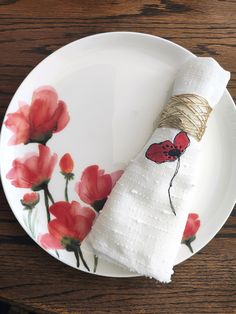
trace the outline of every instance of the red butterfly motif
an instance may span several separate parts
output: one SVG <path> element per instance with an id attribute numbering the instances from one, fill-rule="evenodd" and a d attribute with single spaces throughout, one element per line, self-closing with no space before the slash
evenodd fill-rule
<path id="1" fill-rule="evenodd" d="M 155 143 L 151 144 L 147 151 L 146 152 L 145 156 L 150 160 L 156 163 L 163 163 L 169 161 L 174 161 L 176 160 L 183 154 L 190 143 L 190 141 L 186 133 L 182 131 L 175 136 L 173 143 L 169 140 L 163 141 L 165 142 Z"/>

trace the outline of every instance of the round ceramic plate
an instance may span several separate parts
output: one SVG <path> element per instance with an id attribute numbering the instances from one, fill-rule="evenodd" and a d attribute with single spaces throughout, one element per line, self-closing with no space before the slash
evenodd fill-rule
<path id="1" fill-rule="evenodd" d="M 141 148 L 154 130 L 155 124 L 162 107 L 168 100 L 176 71 L 192 54 L 185 49 L 164 39 L 144 34 L 124 32 L 118 32 L 91 36 L 74 42 L 58 50 L 44 60 L 30 73 L 17 90 L 8 108 L 1 134 L 1 173 L 4 189 L 11 208 L 19 222 L 30 236 L 53 256 L 70 266 L 101 275 L 121 277 L 135 276 L 135 274 L 95 257 L 84 239 L 89 231 L 96 214 L 102 207 L 113 186 L 127 163 Z M 204 149 L 198 171 L 199 177 L 190 209 L 191 213 L 186 231 L 192 242 L 188 246 L 183 243 L 180 248 L 176 264 L 187 259 L 207 244 L 223 225 L 230 213 L 235 202 L 236 170 L 236 135 L 235 131 L 236 113 L 232 99 L 226 91 L 210 118 L 207 130 L 202 144 Z"/>

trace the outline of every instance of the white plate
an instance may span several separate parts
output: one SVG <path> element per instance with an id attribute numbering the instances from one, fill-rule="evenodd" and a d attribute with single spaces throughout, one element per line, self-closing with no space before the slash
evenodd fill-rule
<path id="1" fill-rule="evenodd" d="M 118 32 L 91 36 L 74 42 L 58 50 L 44 60 L 30 73 L 17 90 L 6 113 L 12 113 L 18 110 L 20 100 L 30 104 L 33 91 L 41 86 L 49 85 L 55 88 L 61 100 L 65 101 L 70 117 L 68 125 L 49 140 L 47 144 L 52 152 L 57 153 L 59 159 L 67 152 L 73 157 L 75 179 L 69 182 L 69 198 L 81 202 L 74 188 L 75 182 L 79 181 L 82 170 L 91 164 L 97 164 L 109 173 L 123 168 L 144 144 L 152 132 L 161 108 L 168 99 L 176 71 L 187 58 L 192 55 L 188 50 L 168 41 L 154 36 L 138 33 Z M 206 134 L 203 140 L 204 152 L 199 167 L 199 178 L 190 211 L 199 214 L 201 225 L 192 246 L 195 253 L 206 245 L 220 229 L 228 217 L 235 202 L 236 174 L 236 127 L 236 111 L 230 94 L 226 91 L 210 118 Z M 8 142 L 13 133 L 3 125 L 1 137 L 1 175 L 5 192 L 10 205 L 16 217 L 28 234 L 32 236 L 27 222 L 29 210 L 23 210 L 20 200 L 30 189 L 14 187 L 6 177 L 14 159 L 23 157 L 28 152 L 38 153 L 38 144 L 34 143 L 8 146 Z M 39 191 L 40 201 L 32 211 L 32 221 L 36 238 L 47 231 L 47 221 L 43 195 L 43 191 Z M 64 200 L 65 181 L 57 162 L 49 186 L 55 200 Z M 99 260 L 96 274 L 120 277 L 135 276 L 129 272 L 105 261 Z M 58 250 L 61 261 L 76 268 L 76 262 L 74 254 L 65 250 Z M 188 259 L 192 255 L 186 245 L 181 245 L 176 264 Z M 92 271 L 93 265 L 93 255 L 88 247 L 83 244 L 82 249 L 87 263 Z M 56 250 L 47 250 L 52 256 L 57 257 Z M 79 267 L 84 271 L 84 265 Z"/>

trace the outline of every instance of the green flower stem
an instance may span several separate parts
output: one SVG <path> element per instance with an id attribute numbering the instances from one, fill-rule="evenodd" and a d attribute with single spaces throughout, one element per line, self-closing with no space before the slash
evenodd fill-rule
<path id="1" fill-rule="evenodd" d="M 188 247 L 192 254 L 193 253 L 194 253 L 193 249 L 191 245 L 191 242 L 189 241 L 185 241 L 186 246 Z"/>
<path id="2" fill-rule="evenodd" d="M 50 219 L 49 204 L 49 198 L 52 203 L 53 204 L 54 204 L 54 200 L 48 188 L 48 185 L 46 184 L 43 190 L 44 190 L 45 206 L 46 206 L 47 214 L 47 219 L 48 223 L 50 222 L 51 218 Z M 57 257 L 60 258 L 59 254 L 57 250 L 55 250 Z"/>
<path id="3" fill-rule="evenodd" d="M 32 229 L 32 210 L 28 210 L 28 223 L 29 229 L 31 233 L 31 234 L 33 237 L 34 239 L 34 236 L 35 238 L 34 233 Z"/>
<path id="4" fill-rule="evenodd" d="M 94 256 L 94 265 L 93 272 L 95 273 L 97 269 L 98 262 L 98 258 L 95 254 Z"/>
<path id="5" fill-rule="evenodd" d="M 78 254 L 78 250 L 76 249 L 75 248 L 74 252 L 77 263 L 77 267 L 79 268 L 80 264 L 79 255 Z"/>
<path id="6" fill-rule="evenodd" d="M 48 223 L 50 222 L 50 218 L 49 205 L 48 195 L 47 190 L 48 190 L 47 185 L 44 189 L 44 196 L 46 211 L 47 215 L 47 219 Z"/>
<path id="7" fill-rule="evenodd" d="M 65 199 L 68 203 L 69 202 L 68 193 L 68 184 L 69 180 L 70 179 L 66 178 L 65 191 Z"/>
<path id="8" fill-rule="evenodd" d="M 48 188 L 48 185 L 46 185 L 44 189 L 45 190 L 46 190 L 47 195 L 49 198 L 52 204 L 54 204 L 55 203 L 51 193 L 50 192 Z"/>
<path id="9" fill-rule="evenodd" d="M 83 256 L 82 251 L 79 245 L 78 249 L 79 255 L 83 263 L 83 264 L 88 271 L 90 271 L 90 270 Z"/>

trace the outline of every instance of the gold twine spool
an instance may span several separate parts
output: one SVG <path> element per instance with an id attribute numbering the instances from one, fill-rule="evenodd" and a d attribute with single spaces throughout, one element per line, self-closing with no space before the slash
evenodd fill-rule
<path id="1" fill-rule="evenodd" d="M 205 131 L 206 127 L 207 121 L 212 110 L 206 99 L 200 96 L 193 94 L 182 94 L 171 97 L 168 103 L 162 113 L 161 118 L 159 123 L 159 127 L 169 127 L 176 128 L 182 130 L 191 135 L 198 141 L 200 141 Z"/>

